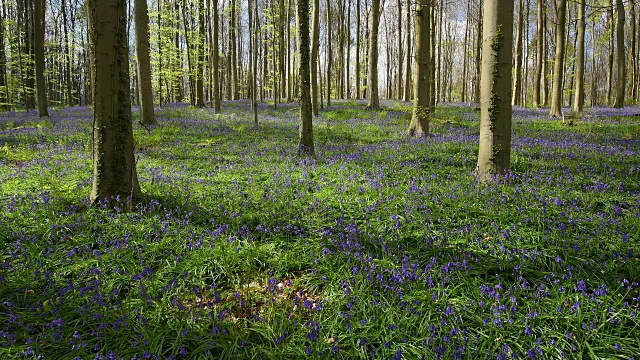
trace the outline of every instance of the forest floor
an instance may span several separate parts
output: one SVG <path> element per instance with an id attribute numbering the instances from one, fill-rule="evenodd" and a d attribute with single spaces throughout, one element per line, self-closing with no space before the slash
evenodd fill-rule
<path id="1" fill-rule="evenodd" d="M 640 115 L 640 108 L 591 109 L 570 128 L 546 116 L 546 110 L 515 109 L 513 125 L 512 173 L 500 183 L 482 186 L 471 176 L 476 165 L 479 113 L 459 104 L 437 107 L 429 137 L 414 139 L 405 134 L 410 116 L 408 104 L 388 103 L 381 112 L 363 111 L 364 103 L 338 102 L 314 119 L 316 158 L 297 157 L 297 104 L 261 105 L 258 125 L 253 125 L 247 102 L 225 102 L 222 115 L 176 103 L 157 110 L 159 124 L 147 130 L 135 124 L 138 174 L 145 198 L 130 209 L 89 207 L 92 167 L 90 108 L 70 108 L 51 111 L 51 119 L 40 120 L 33 111 L 0 115 L 0 358 L 91 359 L 319 358 L 494 359 L 518 358 L 619 359 L 640 358 Z"/>

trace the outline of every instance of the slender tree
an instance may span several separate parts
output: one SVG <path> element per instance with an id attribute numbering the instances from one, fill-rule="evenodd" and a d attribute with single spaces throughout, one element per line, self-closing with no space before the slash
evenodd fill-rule
<path id="1" fill-rule="evenodd" d="M 478 161 L 476 171 L 478 177 L 481 182 L 488 182 L 506 174 L 510 167 L 511 127 L 512 106 L 511 101 L 511 78 L 513 23 L 514 2 L 510 0 L 485 0 L 483 15 L 483 45 L 481 87 L 481 117 Z"/>
<path id="2" fill-rule="evenodd" d="M 607 104 L 612 105 L 613 82 L 614 58 L 614 48 L 615 44 L 614 42 L 615 38 L 614 25 L 615 21 L 614 14 L 614 5 L 613 0 L 610 0 L 608 4 L 607 11 L 609 21 L 608 40 L 608 46 L 607 79 Z"/>
<path id="3" fill-rule="evenodd" d="M 565 54 L 565 35 L 566 13 L 566 0 L 558 0 L 557 5 L 556 38 L 556 50 L 554 63 L 553 82 L 551 102 L 550 116 L 560 118 L 562 117 L 563 91 L 564 62 Z"/>
<path id="4" fill-rule="evenodd" d="M 35 64 L 37 95 L 39 115 L 41 117 L 48 117 L 47 99 L 45 79 L 44 36 L 44 24 L 45 4 L 45 0 L 34 0 L 34 28 L 35 40 L 34 42 Z"/>
<path id="5" fill-rule="evenodd" d="M 524 0 L 519 0 L 518 5 L 518 23 L 516 33 L 515 65 L 515 69 L 513 85 L 512 105 L 522 105 L 522 74 L 523 52 L 523 42 L 524 20 Z"/>
<path id="6" fill-rule="evenodd" d="M 93 127 L 93 182 L 91 199 L 94 204 L 104 201 L 111 203 L 115 200 L 124 201 L 127 197 L 135 198 L 140 197 L 141 193 L 136 172 L 131 114 L 129 63 L 129 55 L 126 20 L 126 0 L 87 0 L 86 5 L 89 25 L 90 51 L 92 62 L 94 104 L 93 109 L 94 122 Z"/>
<path id="7" fill-rule="evenodd" d="M 146 0 L 135 0 L 134 6 L 135 20 L 136 53 L 137 59 L 137 68 L 139 85 L 140 109 L 140 122 L 145 125 L 150 125 L 156 122 L 153 104 L 151 69 L 149 51 L 149 30 L 148 26 L 149 20 Z"/>
<path id="8" fill-rule="evenodd" d="M 403 99 L 406 103 L 411 100 L 411 63 L 412 63 L 410 55 L 411 55 L 411 7 L 412 1 L 407 1 L 406 6 L 406 15 L 405 32 L 406 56 L 405 69 L 404 90 Z M 399 83 L 403 79 L 398 79 Z"/>
<path id="9" fill-rule="evenodd" d="M 638 35 L 636 29 L 636 19 L 635 0 L 629 0 L 629 32 L 631 39 L 630 53 L 631 63 L 631 73 L 629 79 L 630 79 L 631 93 L 631 98 L 634 102 L 638 100 L 638 83 L 636 79 L 638 75 L 638 59 L 636 51 L 637 49 L 637 39 Z"/>
<path id="10" fill-rule="evenodd" d="M 543 55 L 544 47 L 543 49 L 544 39 L 544 17 L 543 13 L 544 9 L 544 0 L 537 0 L 537 15 L 536 38 L 536 56 L 534 76 L 533 87 L 533 107 L 537 108 L 541 105 L 541 101 L 540 97 L 541 93 L 541 88 L 543 64 Z"/>
<path id="11" fill-rule="evenodd" d="M 573 107 L 574 111 L 579 112 L 583 111 L 585 93 L 584 84 L 585 51 L 585 37 L 586 23 L 585 0 L 578 0 L 577 31 L 576 69 L 576 75 L 574 97 Z"/>
<path id="12" fill-rule="evenodd" d="M 297 0 L 297 42 L 299 45 L 299 76 L 300 98 L 300 114 L 299 137 L 298 154 L 303 155 L 314 155 L 313 131 L 312 116 L 313 118 L 310 89 L 310 55 L 309 10 L 309 0 Z"/>
<path id="13" fill-rule="evenodd" d="M 320 8 L 319 10 L 320 0 L 313 0 L 312 25 L 311 54 L 310 65 L 312 109 L 315 116 L 318 116 L 319 112 L 318 105 L 318 76 L 319 30 L 319 18 Z"/>
<path id="14" fill-rule="evenodd" d="M 625 39 L 624 33 L 625 19 L 625 12 L 624 5 L 622 0 L 616 0 L 617 21 L 616 28 L 617 67 L 617 81 L 616 96 L 614 106 L 616 108 L 620 108 L 624 107 L 625 94 L 626 88 L 626 72 Z"/>
<path id="15" fill-rule="evenodd" d="M 403 96 L 403 85 L 402 81 L 403 65 L 402 33 L 402 0 L 397 0 L 397 10 L 398 12 L 397 25 L 397 76 L 396 80 L 397 86 L 397 92 L 396 96 L 398 100 L 401 100 Z"/>
<path id="16" fill-rule="evenodd" d="M 6 58 L 4 38 L 5 37 L 4 30 L 4 3 L 0 7 L 0 111 L 10 111 L 9 100 L 9 92 L 8 83 L 6 77 L 7 74 L 6 69 Z"/>
<path id="17" fill-rule="evenodd" d="M 361 62 L 360 56 L 361 40 L 361 31 L 360 27 L 361 22 L 360 15 L 361 11 L 360 6 L 360 0 L 356 0 L 356 38 L 355 61 L 355 81 L 356 99 L 361 99 L 361 83 L 360 76 L 361 68 L 360 70 Z"/>
<path id="18" fill-rule="evenodd" d="M 378 88 L 378 37 L 380 14 L 380 0 L 372 0 L 369 23 L 370 23 L 369 32 L 368 71 L 368 79 L 367 86 L 368 102 L 367 109 L 374 110 L 378 110 L 380 106 Z"/>
<path id="19" fill-rule="evenodd" d="M 412 119 L 409 128 L 409 134 L 416 136 L 423 136 L 429 133 L 429 121 L 431 94 L 431 29 L 430 0 L 418 0 L 416 4 L 415 17 L 415 57 L 414 66 L 415 70 L 414 91 L 415 96 L 414 99 Z"/>
<path id="20" fill-rule="evenodd" d="M 220 75 L 219 77 L 220 65 L 219 32 L 219 23 L 218 0 L 213 0 L 212 6 L 213 24 L 213 37 L 212 62 L 213 70 L 212 68 L 213 76 L 213 99 L 214 111 L 219 114 L 221 112 Z"/>

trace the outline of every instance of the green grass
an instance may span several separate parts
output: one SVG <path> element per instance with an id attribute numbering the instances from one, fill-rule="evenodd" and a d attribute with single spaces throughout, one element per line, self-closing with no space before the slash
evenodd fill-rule
<path id="1" fill-rule="evenodd" d="M 406 358 L 474 358 L 516 358 L 627 359 L 638 355 L 639 337 L 640 186 L 639 145 L 636 118 L 585 118 L 569 128 L 536 113 L 515 116 L 511 178 L 495 185 L 479 185 L 472 176 L 477 154 L 479 113 L 465 107 L 438 106 L 432 121 L 432 136 L 414 140 L 406 135 L 411 108 L 405 103 L 391 103 L 381 112 L 366 112 L 362 103 L 338 102 L 314 120 L 316 158 L 296 157 L 297 109 L 292 103 L 260 108 L 259 124 L 254 126 L 246 102 L 225 102 L 221 116 L 208 109 L 173 106 L 158 111 L 159 124 L 147 130 L 135 126 L 138 173 L 145 198 L 130 211 L 89 206 L 91 167 L 90 110 L 82 108 L 53 111 L 49 124 L 13 112 L 0 119 L 0 242 L 0 358 L 27 357 L 35 353 L 51 359 L 144 357 L 201 359 L 210 358 L 391 358 L 400 354 Z"/>

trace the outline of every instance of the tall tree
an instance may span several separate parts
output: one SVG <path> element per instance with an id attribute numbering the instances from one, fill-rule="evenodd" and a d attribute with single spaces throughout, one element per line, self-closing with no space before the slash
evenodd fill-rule
<path id="1" fill-rule="evenodd" d="M 481 81 L 481 119 L 478 161 L 476 171 L 478 178 L 483 182 L 488 182 L 498 177 L 506 174 L 510 167 L 511 127 L 512 106 L 511 101 L 511 78 L 513 23 L 514 2 L 510 0 L 485 0 L 483 15 L 483 58 Z"/>
<path id="2" fill-rule="evenodd" d="M 297 0 L 297 42 L 299 45 L 299 76 L 300 98 L 300 114 L 299 135 L 298 154 L 303 155 L 314 155 L 313 131 L 312 118 L 312 110 L 310 88 L 310 53 L 309 20 L 309 0 Z"/>
<path id="3" fill-rule="evenodd" d="M 124 201 L 127 197 L 135 198 L 140 197 L 141 193 L 136 172 L 131 114 L 129 63 L 129 53 L 126 20 L 126 0 L 87 0 L 86 4 L 89 27 L 90 51 L 92 62 L 94 104 L 93 109 L 94 122 L 93 127 L 93 182 L 91 199 L 94 204 L 104 201 L 111 202 L 117 199 Z"/>
<path id="4" fill-rule="evenodd" d="M 397 9 L 398 13 L 397 24 L 397 68 L 397 76 L 396 80 L 397 84 L 397 99 L 401 100 L 403 96 L 403 85 L 402 81 L 403 65 L 402 33 L 402 0 L 397 0 Z"/>
<path id="5" fill-rule="evenodd" d="M 137 68 L 139 85 L 140 109 L 140 122 L 145 125 L 150 125 L 156 123 L 153 101 L 151 71 L 149 48 L 149 20 L 146 0 L 135 0 L 134 6 L 135 20 L 136 53 L 137 59 Z"/>
<path id="6" fill-rule="evenodd" d="M 369 32 L 368 71 L 368 79 L 367 86 L 368 102 L 367 109 L 374 110 L 378 110 L 380 106 L 378 88 L 378 37 L 380 14 L 380 0 L 372 0 L 369 23 L 370 23 Z"/>
<path id="7" fill-rule="evenodd" d="M 607 79 L 607 104 L 612 105 L 613 84 L 614 56 L 614 34 L 615 36 L 614 27 L 615 20 L 614 15 L 614 5 L 613 0 L 610 0 L 608 4 L 607 11 L 609 21 L 608 40 L 608 46 Z"/>
<path id="8" fill-rule="evenodd" d="M 616 108 L 620 108 L 624 107 L 624 103 L 626 86 L 626 74 L 625 41 L 624 31 L 625 21 L 625 12 L 624 5 L 622 0 L 616 0 L 617 21 L 616 30 L 617 65 L 617 81 L 616 96 L 614 106 Z"/>
<path id="9" fill-rule="evenodd" d="M 198 0 L 198 40 L 196 44 L 197 48 L 197 57 L 195 69 L 196 72 L 195 77 L 195 106 L 200 107 L 204 107 L 204 89 L 203 76 L 205 37 L 205 22 L 204 0 Z"/>
<path id="10" fill-rule="evenodd" d="M 564 62 L 565 54 L 565 35 L 566 13 L 566 0 L 558 0 L 557 5 L 556 38 L 556 50 L 554 64 L 553 81 L 551 103 L 550 116 L 558 118 L 562 118 L 563 90 Z"/>
<path id="11" fill-rule="evenodd" d="M 332 36 L 332 27 L 335 26 L 332 22 L 331 17 L 331 7 L 330 0 L 326 0 L 326 10 L 325 8 L 326 16 L 327 31 L 326 36 L 326 44 L 327 48 L 326 50 L 327 54 L 326 61 L 326 82 L 327 106 L 331 106 L 331 73 L 333 56 L 332 49 L 332 44 L 334 40 Z"/>
<path id="12" fill-rule="evenodd" d="M 518 23 L 516 33 L 515 65 L 515 69 L 513 85 L 512 105 L 522 105 L 522 98 L 521 94 L 522 88 L 522 74 L 523 52 L 523 41 L 524 19 L 524 0 L 519 0 L 518 5 Z"/>
<path id="13" fill-rule="evenodd" d="M 44 24 L 45 4 L 45 0 L 34 0 L 34 29 L 35 39 L 34 43 L 35 63 L 36 79 L 37 95 L 39 115 L 41 117 L 48 117 L 46 86 L 45 79 L 44 36 Z"/>
<path id="14" fill-rule="evenodd" d="M 310 62 L 311 90 L 312 108 L 314 116 L 318 116 L 319 112 L 318 105 L 318 76 L 319 30 L 319 18 L 320 8 L 319 10 L 320 0 L 313 0 L 312 23 L 311 55 Z"/>
<path id="15" fill-rule="evenodd" d="M 585 37 L 586 23 L 585 0 L 578 0 L 577 30 L 576 71 L 576 75 L 574 97 L 573 107 L 574 111 L 581 113 L 583 110 L 585 93 L 584 84 L 585 51 Z"/>
<path id="16" fill-rule="evenodd" d="M 431 27 L 430 0 L 418 0 L 416 4 L 415 17 L 415 62 L 414 99 L 412 119 L 409 128 L 409 134 L 417 136 L 423 136 L 429 133 L 429 118 L 431 103 L 431 56 L 430 52 L 431 48 Z"/>
<path id="17" fill-rule="evenodd" d="M 411 62 L 410 58 L 411 50 L 411 7 L 412 1 L 407 1 L 406 8 L 406 15 L 405 32 L 406 56 L 405 71 L 404 88 L 403 101 L 408 102 L 411 98 Z M 402 78 L 397 81 L 401 82 Z"/>
<path id="18" fill-rule="evenodd" d="M 361 25 L 360 12 L 361 14 L 360 4 L 360 0 L 356 0 L 356 33 L 355 66 L 355 81 L 356 99 L 361 99 L 361 85 L 360 74 L 361 70 L 360 68 L 361 62 L 360 58 L 361 38 L 361 28 L 360 30 Z"/>
<path id="19" fill-rule="evenodd" d="M 213 44 L 212 55 L 213 88 L 213 101 L 214 109 L 215 113 L 221 113 L 221 103 L 219 67 L 220 58 L 219 39 L 219 21 L 218 4 L 218 0 L 213 0 L 212 6 L 213 16 L 213 38 L 212 40 Z"/>
<path id="20" fill-rule="evenodd" d="M 631 84 L 631 97 L 633 101 L 638 101 L 638 84 L 637 80 L 638 72 L 638 57 L 636 52 L 638 44 L 637 43 L 637 39 L 638 35 L 636 29 L 636 19 L 635 0 L 629 0 L 629 31 L 631 38 L 630 54 L 631 62 L 631 73 L 630 78 Z"/>
<path id="21" fill-rule="evenodd" d="M 7 75 L 6 68 L 6 58 L 4 38 L 5 37 L 4 32 L 4 2 L 0 7 L 0 111 L 10 111 L 9 100 L 9 91 L 8 84 L 6 76 Z"/>

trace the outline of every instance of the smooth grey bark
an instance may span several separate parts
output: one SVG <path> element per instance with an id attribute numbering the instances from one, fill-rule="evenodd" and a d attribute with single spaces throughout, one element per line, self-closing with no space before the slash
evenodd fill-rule
<path id="1" fill-rule="evenodd" d="M 35 37 L 34 46 L 35 62 L 36 84 L 36 88 L 38 107 L 40 117 L 48 117 L 47 100 L 46 88 L 44 70 L 45 66 L 44 61 L 44 24 L 45 4 L 45 0 L 34 0 L 34 31 Z"/>
<path id="2" fill-rule="evenodd" d="M 544 0 L 537 0 L 537 16 L 536 39 L 536 57 L 533 87 L 533 107 L 536 108 L 540 107 L 541 103 L 541 88 L 543 64 L 543 51 L 545 51 L 543 47 L 544 43 Z"/>
<path id="3" fill-rule="evenodd" d="M 145 125 L 150 125 L 156 122 L 153 102 L 152 87 L 151 70 L 149 50 L 150 46 L 149 41 L 149 30 L 148 26 L 149 22 L 147 4 L 147 0 L 135 0 L 134 6 L 135 30 L 137 65 L 137 69 L 139 85 L 140 109 L 140 122 Z"/>
<path id="4" fill-rule="evenodd" d="M 196 98 L 193 104 L 197 107 L 205 107 L 204 98 L 204 78 L 203 80 L 204 64 L 205 30 L 204 19 L 205 15 L 204 6 L 204 0 L 198 0 L 198 32 L 196 48 L 197 46 L 197 56 L 195 70 L 196 71 L 195 78 L 195 94 Z"/>
<path id="5" fill-rule="evenodd" d="M 609 21 L 610 26 L 609 30 L 608 45 L 607 80 L 607 104 L 612 106 L 613 81 L 614 59 L 614 34 L 614 24 L 615 20 L 614 15 L 614 5 L 613 0 L 610 0 L 607 10 Z"/>
<path id="6" fill-rule="evenodd" d="M 356 99 L 361 99 L 361 81 L 360 77 L 361 67 L 360 69 L 361 63 L 360 54 L 361 42 L 360 37 L 361 33 L 360 4 L 360 0 L 356 0 L 356 38 L 355 61 L 355 91 L 356 91 L 355 95 Z"/>
<path id="7" fill-rule="evenodd" d="M 312 25 L 311 53 L 310 64 L 312 110 L 314 116 L 319 116 L 318 99 L 318 66 L 319 44 L 319 26 L 320 0 L 313 0 Z"/>
<path id="8" fill-rule="evenodd" d="M 578 0 L 577 31 L 576 69 L 575 87 L 573 107 L 574 111 L 580 113 L 583 111 L 585 94 L 584 81 L 585 55 L 585 39 L 586 23 L 585 0 Z"/>
<path id="9" fill-rule="evenodd" d="M 402 39 L 402 35 L 401 31 L 402 27 L 402 0 L 397 0 L 398 15 L 397 22 L 398 20 L 397 27 L 398 25 L 397 32 L 397 68 L 397 79 L 396 77 L 397 85 L 397 91 L 396 98 L 401 101 L 403 94 L 402 95 L 403 86 L 402 80 L 403 68 L 403 62 Z"/>
<path id="10" fill-rule="evenodd" d="M 406 13 L 405 34 L 406 54 L 405 71 L 404 88 L 403 101 L 407 102 L 411 100 L 411 62 L 412 64 L 411 55 L 411 6 L 412 2 L 407 0 L 406 7 Z"/>
<path id="11" fill-rule="evenodd" d="M 555 54 L 551 103 L 550 116 L 558 118 L 562 118 L 563 90 L 564 63 L 565 53 L 565 35 L 566 13 L 566 0 L 558 0 L 557 5 L 556 40 L 556 50 Z"/>
<path id="12" fill-rule="evenodd" d="M 212 68 L 213 76 L 213 104 L 215 113 L 221 113 L 220 75 L 219 77 L 220 65 L 219 32 L 219 23 L 218 0 L 213 0 L 212 8 L 213 12 L 213 32 L 212 47 L 213 45 L 212 54 L 212 62 L 213 70 Z"/>
<path id="13" fill-rule="evenodd" d="M 367 109 L 372 110 L 376 110 L 380 109 L 380 105 L 378 87 L 378 38 L 380 14 L 380 0 L 372 0 L 370 15 L 369 40 L 368 61 L 367 88 L 368 102 Z"/>
<path id="14" fill-rule="evenodd" d="M 511 96 L 512 74 L 511 70 L 513 43 L 513 16 L 514 2 L 510 0 L 485 0 L 483 15 L 483 42 L 481 92 L 481 115 L 479 149 L 476 175 L 481 182 L 490 182 L 507 174 L 510 164 L 511 142 L 511 121 L 512 113 Z"/>
<path id="15" fill-rule="evenodd" d="M 617 78 L 616 97 L 614 105 L 615 108 L 620 108 L 624 107 L 625 94 L 626 88 L 626 68 L 624 28 L 626 19 L 625 18 L 625 12 L 624 5 L 622 0 L 616 0 L 617 21 L 616 28 L 617 67 Z"/>
<path id="16" fill-rule="evenodd" d="M 299 49 L 299 76 L 300 98 L 300 115 L 299 134 L 298 155 L 314 156 L 314 152 L 312 115 L 312 110 L 310 88 L 310 45 L 309 12 L 309 0 L 297 0 L 296 18 L 297 20 L 297 41 Z"/>
<path id="17" fill-rule="evenodd" d="M 429 0 L 418 0 L 416 4 L 415 14 L 415 55 L 414 66 L 415 70 L 414 91 L 414 98 L 412 118 L 408 131 L 411 136 L 426 136 L 429 132 L 429 118 L 431 110 L 431 41 L 431 23 L 430 4 Z"/>
<path id="18" fill-rule="evenodd" d="M 523 52 L 523 40 L 524 18 L 524 0 L 519 0 L 518 5 L 518 23 L 516 33 L 515 65 L 515 69 L 513 82 L 512 105 L 522 105 L 522 74 Z"/>
<path id="19" fill-rule="evenodd" d="M 631 100 L 637 103 L 638 99 L 638 83 L 636 80 L 638 73 L 638 57 L 636 52 L 637 46 L 637 39 L 638 35 L 637 32 L 636 21 L 635 0 L 629 0 L 629 31 L 631 38 L 630 54 L 631 62 L 631 73 L 629 79 L 630 79 L 631 93 Z"/>
<path id="20" fill-rule="evenodd" d="M 6 75 L 6 59 L 4 37 L 4 3 L 0 8 L 0 111 L 10 111 L 9 98 L 9 90 Z"/>
<path id="21" fill-rule="evenodd" d="M 331 105 L 331 81 L 333 53 L 332 52 L 332 43 L 334 40 L 332 36 L 332 27 L 336 25 L 333 25 L 331 19 L 331 7 L 330 0 L 326 0 L 326 10 L 327 37 L 326 42 L 327 46 L 326 69 L 326 101 L 327 107 Z"/>
<path id="22" fill-rule="evenodd" d="M 95 204 L 106 202 L 110 204 L 140 197 L 141 193 L 136 172 L 131 114 L 129 63 L 129 52 L 126 23 L 126 0 L 87 0 L 86 5 L 89 24 L 90 52 L 92 63 L 94 104 L 93 109 L 93 182 L 91 196 L 91 201 Z"/>

